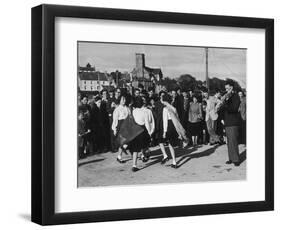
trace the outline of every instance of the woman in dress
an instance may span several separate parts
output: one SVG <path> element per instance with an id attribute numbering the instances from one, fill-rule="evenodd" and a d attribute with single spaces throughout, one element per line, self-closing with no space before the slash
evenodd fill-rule
<path id="1" fill-rule="evenodd" d="M 125 95 L 122 95 L 117 103 L 119 104 L 115 109 L 113 113 L 113 118 L 112 127 L 113 133 L 116 139 L 117 139 L 120 128 L 125 119 L 126 119 L 131 112 L 129 108 L 126 104 L 127 103 L 127 99 Z M 119 146 L 121 145 L 118 143 L 115 144 L 120 148 L 118 148 L 118 152 L 117 161 L 120 163 L 125 163 L 125 162 L 122 158 L 122 154 L 125 150 L 123 146 Z"/>
<path id="2" fill-rule="evenodd" d="M 149 151 L 149 146 L 151 146 L 152 138 L 155 128 L 155 122 L 154 118 L 153 113 L 148 104 L 148 97 L 144 96 L 140 97 L 142 98 L 143 104 L 142 109 L 146 114 L 148 122 L 146 123 L 147 125 L 147 127 L 146 127 L 150 135 L 150 138 L 149 138 L 147 147 L 143 149 L 141 155 L 140 153 L 140 157 L 143 162 L 147 162 L 149 159 L 150 152 Z"/>
<path id="3" fill-rule="evenodd" d="M 164 104 L 162 103 L 162 99 L 165 95 L 169 96 L 168 95 L 165 91 L 160 91 L 159 93 L 159 97 L 156 101 L 154 107 L 155 128 L 155 131 L 153 135 L 154 137 L 155 144 L 158 144 L 162 153 L 163 157 L 161 161 L 161 164 L 165 164 L 165 162 L 169 159 L 164 146 L 165 141 L 163 138 L 163 114 Z"/>
<path id="4" fill-rule="evenodd" d="M 133 160 L 132 171 L 135 172 L 139 170 L 137 166 L 137 161 L 138 153 L 143 153 L 141 152 L 148 148 L 150 141 L 150 137 L 154 131 L 154 120 L 151 111 L 143 107 L 144 103 L 143 99 L 140 97 L 136 97 L 133 106 L 134 108 L 132 114 L 136 124 L 143 128 L 144 131 L 139 134 L 133 140 L 128 143 L 128 148 L 132 154 L 133 156 Z"/>
<path id="5" fill-rule="evenodd" d="M 201 131 L 202 110 L 201 103 L 199 103 L 197 98 L 195 95 L 191 97 L 193 101 L 190 103 L 189 112 L 189 124 L 190 132 L 192 137 L 193 145 L 197 145 L 198 144 L 197 139 L 198 141 L 198 137 Z"/>
<path id="6" fill-rule="evenodd" d="M 188 141 L 185 130 L 182 126 L 175 107 L 173 107 L 170 103 L 170 97 L 166 94 L 162 97 L 161 101 L 164 106 L 163 111 L 162 117 L 163 115 L 163 140 L 168 143 L 168 146 L 171 154 L 172 160 L 173 161 L 171 167 L 175 168 L 176 170 L 177 166 L 174 147 L 175 146 L 176 146 L 181 138 L 185 143 Z M 164 163 L 168 161 L 168 157 L 164 157 L 166 158 L 163 158 L 162 163 Z"/>

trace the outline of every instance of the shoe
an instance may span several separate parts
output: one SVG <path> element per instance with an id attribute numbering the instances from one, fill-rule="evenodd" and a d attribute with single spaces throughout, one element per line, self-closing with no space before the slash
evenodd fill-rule
<path id="1" fill-rule="evenodd" d="M 188 146 L 188 142 L 183 142 L 182 148 L 184 148 Z"/>
<path id="2" fill-rule="evenodd" d="M 229 160 L 224 163 L 228 164 L 230 164 L 234 163 L 230 160 Z"/>
<path id="3" fill-rule="evenodd" d="M 117 161 L 122 164 L 126 162 L 125 161 L 121 159 L 117 158 L 116 159 Z"/>
<path id="4" fill-rule="evenodd" d="M 169 159 L 167 156 L 165 159 L 164 157 L 161 161 L 161 164 L 165 164 Z"/>
<path id="5" fill-rule="evenodd" d="M 132 168 L 133 173 L 134 172 L 135 172 L 139 170 L 140 169 L 134 166 Z"/>
<path id="6" fill-rule="evenodd" d="M 237 167 L 240 166 L 240 162 L 236 162 L 233 164 Z"/>
<path id="7" fill-rule="evenodd" d="M 178 167 L 176 164 L 172 164 L 171 167 L 175 169 L 179 168 Z"/>
<path id="8" fill-rule="evenodd" d="M 143 163 L 144 161 L 144 163 L 148 161 L 148 157 L 143 156 L 141 159 Z"/>

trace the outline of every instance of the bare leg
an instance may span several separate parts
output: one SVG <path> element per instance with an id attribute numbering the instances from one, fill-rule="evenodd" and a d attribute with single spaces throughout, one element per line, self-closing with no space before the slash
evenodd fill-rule
<path id="1" fill-rule="evenodd" d="M 122 160 L 122 151 L 123 153 L 122 147 L 119 147 L 118 152 L 117 160 L 118 158 L 121 162 Z"/>
<path id="2" fill-rule="evenodd" d="M 137 164 L 137 162 L 138 152 L 133 152 L 133 161 L 132 170 L 133 172 L 138 171 Z"/>
<path id="3" fill-rule="evenodd" d="M 149 148 L 145 148 L 147 149 L 144 149 L 140 152 L 139 157 L 143 162 L 147 162 L 149 158 L 149 156 L 147 156 L 147 151 L 148 153 Z"/>
<path id="4" fill-rule="evenodd" d="M 192 137 L 193 146 L 197 145 L 196 144 L 195 139 L 197 137 L 193 136 Z"/>
<path id="5" fill-rule="evenodd" d="M 164 159 L 168 157 L 166 152 L 165 149 L 164 144 L 163 143 L 159 143 L 160 148 L 163 155 L 163 159 Z"/>
<path id="6" fill-rule="evenodd" d="M 198 144 L 198 136 L 195 136 L 194 139 L 195 146 L 196 145 Z"/>
<path id="7" fill-rule="evenodd" d="M 176 162 L 175 151 L 172 145 L 171 146 L 170 142 L 168 146 L 172 157 L 173 165 L 176 165 Z"/>

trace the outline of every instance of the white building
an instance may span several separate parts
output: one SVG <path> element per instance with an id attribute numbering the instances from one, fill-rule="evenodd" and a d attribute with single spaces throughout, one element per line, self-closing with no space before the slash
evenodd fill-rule
<path id="1" fill-rule="evenodd" d="M 79 67 L 78 79 L 78 83 L 80 91 L 99 91 L 109 86 L 110 84 L 110 82 L 106 73 L 100 72 L 95 70 L 95 67 L 90 67 L 92 66 L 88 63 L 86 67 Z"/>

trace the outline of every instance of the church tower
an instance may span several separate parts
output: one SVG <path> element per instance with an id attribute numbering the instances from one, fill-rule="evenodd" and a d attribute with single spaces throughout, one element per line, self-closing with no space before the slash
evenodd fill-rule
<path id="1" fill-rule="evenodd" d="M 136 53 L 136 69 L 135 67 L 137 78 L 143 78 L 144 76 L 145 59 L 145 55 L 142 53 Z"/>

